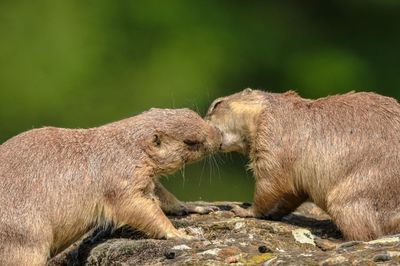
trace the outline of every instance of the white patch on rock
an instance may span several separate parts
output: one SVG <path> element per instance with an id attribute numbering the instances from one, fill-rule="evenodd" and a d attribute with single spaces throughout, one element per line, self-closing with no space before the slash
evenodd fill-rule
<path id="1" fill-rule="evenodd" d="M 213 244 L 212 243 L 212 242 L 208 240 L 205 240 L 202 242 L 205 246 Z"/>
<path id="2" fill-rule="evenodd" d="M 400 257 L 400 252 L 398 251 L 388 251 L 387 253 L 391 258 Z"/>
<path id="3" fill-rule="evenodd" d="M 382 238 L 374 240 L 367 242 L 369 244 L 388 244 L 396 242 L 399 242 L 400 241 L 400 237 L 385 237 L 387 238 Z"/>
<path id="4" fill-rule="evenodd" d="M 266 266 L 272 265 L 270 264 L 275 261 L 277 258 L 276 257 L 271 259 L 270 259 L 266 261 L 261 265 Z"/>
<path id="5" fill-rule="evenodd" d="M 221 245 L 222 243 L 222 241 L 220 240 L 212 240 L 212 242 L 211 240 L 212 244 L 217 245 Z"/>
<path id="6" fill-rule="evenodd" d="M 239 229 L 243 228 L 245 226 L 244 222 L 237 222 L 234 227 L 234 229 L 238 230 Z"/>
<path id="7" fill-rule="evenodd" d="M 227 244 L 236 242 L 236 240 L 232 238 L 229 238 L 224 240 L 224 244 Z"/>
<path id="8" fill-rule="evenodd" d="M 179 245 L 172 247 L 172 249 L 177 250 L 189 250 L 192 248 L 184 244 L 181 245 Z"/>
<path id="9" fill-rule="evenodd" d="M 340 265 L 348 261 L 347 260 L 345 257 L 344 257 L 340 255 L 335 257 L 329 258 L 321 262 L 320 265 L 326 265 L 324 264 L 331 265 Z"/>
<path id="10" fill-rule="evenodd" d="M 207 250 L 199 253 L 197 254 L 204 255 L 211 255 L 216 256 L 219 252 L 222 249 L 218 248 L 214 248 L 214 249 Z"/>
<path id="11" fill-rule="evenodd" d="M 292 231 L 292 234 L 296 241 L 303 244 L 310 244 L 315 246 L 314 240 L 314 236 L 309 230 L 305 229 L 296 229 Z"/>

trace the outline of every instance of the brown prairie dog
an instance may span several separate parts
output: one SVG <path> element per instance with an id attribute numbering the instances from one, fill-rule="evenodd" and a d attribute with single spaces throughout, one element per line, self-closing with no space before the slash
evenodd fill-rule
<path id="1" fill-rule="evenodd" d="M 247 210 L 238 208 L 234 211 L 240 216 L 251 216 L 278 219 L 294 210 L 308 198 L 329 213 L 346 239 L 368 240 L 389 234 L 400 233 L 400 105 L 395 99 L 365 92 L 344 94 L 313 100 L 303 99 L 294 92 L 282 93 L 269 93 L 257 90 L 247 89 L 241 92 L 215 100 L 210 107 L 206 118 L 222 132 L 222 150 L 243 152 L 249 156 L 251 169 L 254 173 L 256 181 L 253 206 Z"/>
<path id="2" fill-rule="evenodd" d="M 220 145 L 220 132 L 208 124 L 193 111 L 186 109 L 153 109 L 130 118 L 96 128 L 88 129 L 78 129 L 44 128 L 31 130 L 14 137 L 0 146 L 0 265 L 44 265 L 49 257 L 61 251 L 96 225 L 106 222 L 113 223 L 116 227 L 127 225 L 142 231 L 155 238 L 187 238 L 188 236 L 176 229 L 162 211 L 173 213 L 197 211 L 206 212 L 210 210 L 196 206 L 188 206 L 180 202 L 157 181 L 157 177 L 175 172 L 185 164 L 201 159 L 205 155 L 218 149 Z"/>

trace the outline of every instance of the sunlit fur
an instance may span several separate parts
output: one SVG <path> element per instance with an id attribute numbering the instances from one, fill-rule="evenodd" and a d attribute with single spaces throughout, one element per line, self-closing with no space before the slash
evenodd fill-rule
<path id="1" fill-rule="evenodd" d="M 292 211 L 308 198 L 330 214 L 346 239 L 366 240 L 389 234 L 400 233 L 400 104 L 394 99 L 371 93 L 350 93 L 313 100 L 303 99 L 293 92 L 280 94 L 248 89 L 242 92 L 218 99 L 211 105 L 206 118 L 223 132 L 222 147 L 224 151 L 237 151 L 247 154 L 250 158 L 250 166 L 254 173 L 256 182 L 253 205 L 246 213 L 250 216 L 264 217 L 278 219 Z"/>
<path id="2" fill-rule="evenodd" d="M 168 212 L 176 212 L 183 205 L 157 181 L 157 177 L 171 173 L 181 168 L 184 164 L 198 160 L 220 147 L 220 133 L 208 124 L 193 111 L 186 109 L 171 110 L 167 109 L 152 109 L 137 116 L 96 128 L 75 130 L 49 127 L 27 131 L 9 140 L 0 146 L 0 265 L 44 265 L 49 257 L 61 251 L 95 226 L 104 223 L 109 223 L 118 227 L 126 224 L 140 230 L 155 238 L 187 238 L 185 234 L 174 228 L 159 206 L 159 199 L 163 209 Z M 192 148 L 186 144 L 187 140 L 200 144 Z"/>

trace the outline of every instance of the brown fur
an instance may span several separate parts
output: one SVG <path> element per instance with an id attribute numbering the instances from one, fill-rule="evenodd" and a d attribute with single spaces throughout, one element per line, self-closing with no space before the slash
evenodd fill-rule
<path id="1" fill-rule="evenodd" d="M 206 154 L 216 150 L 220 144 L 220 133 L 192 111 L 187 109 L 170 110 L 152 109 L 140 115 L 93 129 L 78 129 L 44 128 L 31 130 L 14 137 L 0 146 L 0 265 L 43 265 L 49 257 L 61 251 L 96 225 L 104 223 L 111 223 L 118 227 L 125 224 L 140 230 L 155 238 L 187 238 L 187 235 L 177 230 L 163 213 L 159 206 L 154 190 L 161 201 L 162 208 L 167 212 L 174 213 L 184 210 L 199 212 L 199 208 L 187 208 L 157 182 L 157 177 L 175 172 L 185 164 L 198 160 Z"/>
<path id="2" fill-rule="evenodd" d="M 330 214 L 346 239 L 369 240 L 387 234 L 400 233 L 400 104 L 394 99 L 371 93 L 350 93 L 313 100 L 303 99 L 293 92 L 279 94 L 247 89 L 242 92 L 218 99 L 211 105 L 206 118 L 223 132 L 222 149 L 226 151 L 238 151 L 249 155 L 251 160 L 250 167 L 254 173 L 256 182 L 253 206 L 249 210 L 239 209 L 234 210 L 241 216 L 253 216 L 277 219 L 291 212 L 309 197 L 315 203 Z"/>

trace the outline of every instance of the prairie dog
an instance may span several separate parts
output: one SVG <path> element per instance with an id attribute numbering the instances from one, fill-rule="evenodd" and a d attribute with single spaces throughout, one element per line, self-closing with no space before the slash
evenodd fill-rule
<path id="1" fill-rule="evenodd" d="M 102 223 L 111 223 L 117 227 L 127 225 L 144 232 L 153 238 L 190 238 L 176 229 L 162 211 L 173 213 L 184 211 L 208 212 L 201 207 L 187 206 L 180 202 L 157 181 L 157 177 L 170 174 L 181 168 L 184 164 L 199 160 L 205 155 L 218 149 L 220 144 L 220 133 L 206 122 L 194 112 L 188 109 L 153 109 L 133 117 L 92 129 L 67 129 L 47 127 L 28 131 L 12 138 L 0 146 L 0 265 L 44 265 L 47 259 L 61 251 L 95 226 Z"/>
<path id="2" fill-rule="evenodd" d="M 304 201 L 309 198 L 330 215 L 347 240 L 368 240 L 389 234 L 400 233 L 400 105 L 395 99 L 365 92 L 344 94 L 313 100 L 304 99 L 293 92 L 281 93 L 269 93 L 257 90 L 247 89 L 241 92 L 215 100 L 209 108 L 206 118 L 222 132 L 222 151 L 237 151 L 248 155 L 250 159 L 250 166 L 255 176 L 255 190 L 252 207 L 248 209 L 237 208 L 233 210 L 240 216 L 251 216 L 278 219 L 294 210 Z"/>

